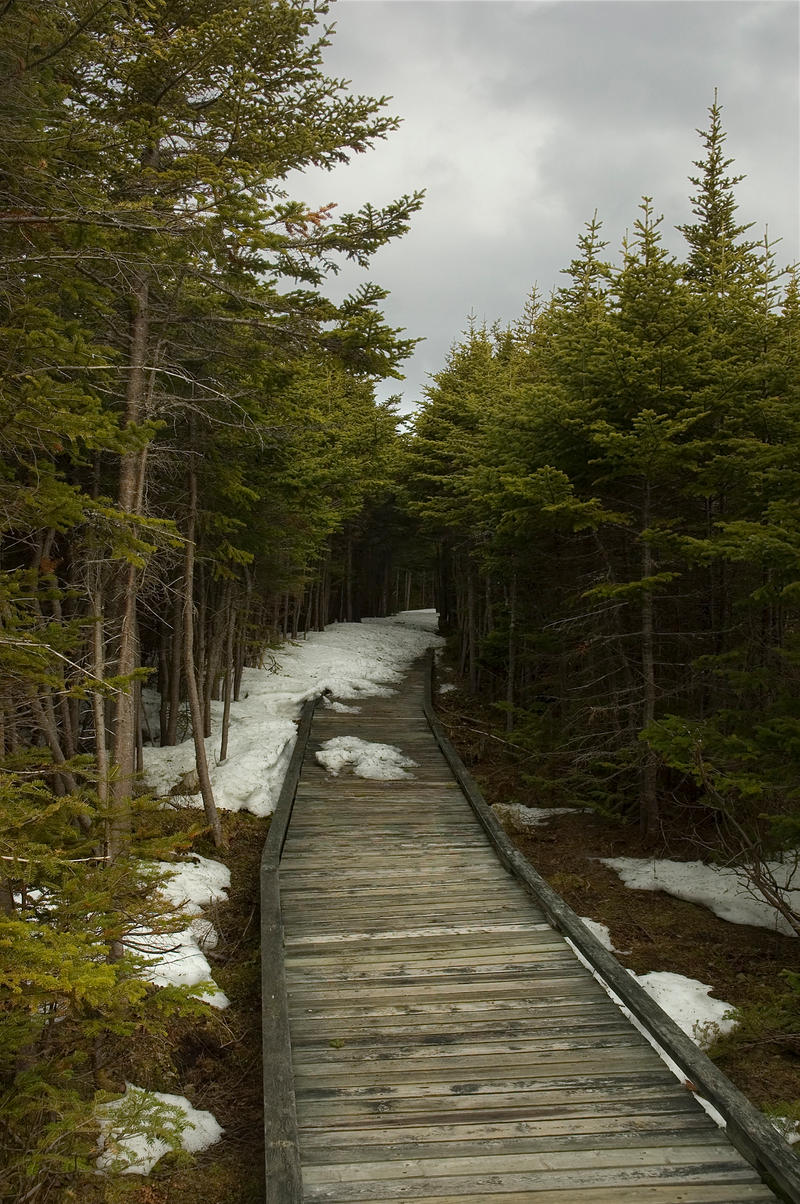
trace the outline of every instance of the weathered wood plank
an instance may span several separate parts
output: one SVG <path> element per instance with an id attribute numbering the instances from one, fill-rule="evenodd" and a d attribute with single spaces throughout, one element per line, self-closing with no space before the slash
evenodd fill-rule
<path id="1" fill-rule="evenodd" d="M 513 1063 L 518 1066 L 524 1063 L 513 1060 L 513 1054 L 532 1054 L 546 1052 L 576 1053 L 583 1050 L 594 1050 L 629 1047 L 642 1048 L 642 1038 L 631 1029 L 612 1035 L 591 1034 L 580 1038 L 574 1037 L 568 1041 L 549 1040 L 543 1033 L 538 1040 L 520 1038 L 504 1042 L 478 1038 L 473 1041 L 445 1040 L 406 1045 L 393 1041 L 381 1044 L 345 1043 L 321 1044 L 315 1048 L 306 1047 L 302 1052 L 294 1045 L 293 1058 L 295 1066 L 345 1065 L 349 1062 L 367 1065 L 374 1062 L 401 1062 L 412 1067 L 429 1062 L 432 1057 L 444 1065 L 451 1065 L 454 1061 L 490 1056 L 497 1059 L 498 1070 L 504 1057 L 512 1057 Z"/>
<path id="2" fill-rule="evenodd" d="M 549 925 L 527 889 L 496 858 L 491 837 L 477 821 L 420 712 L 423 674 L 416 669 L 393 697 L 363 702 L 360 715 L 318 712 L 304 762 L 280 867 L 287 1013 L 291 1039 L 304 1200 L 382 1202 L 405 1199 L 442 1204 L 532 1200 L 545 1204 L 623 1204 L 635 1201 L 763 1204 L 775 1198 L 673 1077 Z M 395 745 L 418 763 L 410 778 L 382 783 L 326 772 L 313 755 L 326 739 L 344 733 Z"/>
<path id="3" fill-rule="evenodd" d="M 580 1188 L 580 1204 L 644 1204 L 645 1199 L 648 1204 L 774 1204 L 775 1197 L 761 1185 L 731 1183 L 712 1185 L 700 1183 L 662 1186 L 647 1184 L 645 1197 L 641 1186 L 588 1187 L 584 1185 Z M 530 1191 L 517 1192 L 495 1187 L 484 1198 L 492 1204 L 555 1204 L 573 1204 L 574 1196 L 567 1197 L 561 1189 L 536 1188 L 535 1195 Z M 416 1204 L 463 1204 L 464 1196 L 447 1194 L 447 1188 L 442 1188 L 441 1194 L 415 1194 Z M 346 1198 L 329 1192 L 323 1196 L 317 1195 L 315 1199 L 328 1201 L 332 1204 L 343 1204 Z M 387 1204 L 385 1195 L 370 1197 L 361 1195 L 359 1204 Z"/>
<path id="4" fill-rule="evenodd" d="M 716 1144 L 704 1143 L 696 1144 L 596 1147 L 573 1149 L 551 1149 L 541 1152 L 505 1153 L 499 1156 L 484 1153 L 429 1159 L 393 1159 L 382 1161 L 363 1160 L 353 1163 L 305 1164 L 304 1180 L 307 1187 L 320 1182 L 346 1181 L 351 1183 L 435 1176 L 439 1178 L 495 1175 L 510 1178 L 515 1175 L 564 1171 L 573 1174 L 583 1169 L 596 1173 L 605 1168 L 615 1171 L 630 1167 L 647 1167 L 657 1177 L 666 1171 L 674 1175 L 678 1168 L 692 1168 L 715 1165 L 744 1177 L 749 1169 L 738 1160 L 731 1157 L 731 1146 L 717 1137 Z"/>
<path id="5" fill-rule="evenodd" d="M 582 1202 L 587 1188 L 613 1188 L 638 1185 L 639 1201 L 650 1199 L 649 1186 L 669 1186 L 674 1191 L 676 1185 L 691 1185 L 710 1181 L 721 1186 L 732 1186 L 753 1181 L 753 1171 L 741 1160 L 732 1159 L 727 1163 L 702 1163 L 692 1166 L 633 1166 L 552 1171 L 540 1170 L 532 1172 L 475 1174 L 443 1177 L 433 1174 L 406 1179 L 312 1183 L 305 1187 L 305 1200 L 312 1204 L 316 1201 L 362 1201 L 374 1198 L 385 1203 L 400 1199 L 417 1199 L 438 1192 L 447 1192 L 461 1200 L 470 1198 L 491 1201 L 498 1191 L 527 1192 L 529 1199 L 548 1190 L 573 1193 L 572 1200 L 580 1193 Z"/>
<path id="6" fill-rule="evenodd" d="M 517 1140 L 558 1141 L 603 1134 L 619 1137 L 629 1135 L 636 1141 L 668 1133 L 684 1132 L 693 1134 L 699 1132 L 695 1123 L 695 1109 L 686 1100 L 682 1111 L 675 1106 L 671 1112 L 663 1112 L 657 1115 L 594 1114 L 479 1125 L 466 1120 L 459 1124 L 397 1125 L 390 1128 L 362 1126 L 356 1134 L 348 1128 L 327 1131 L 307 1130 L 302 1137 L 302 1148 L 310 1158 L 332 1157 L 340 1150 L 345 1154 L 356 1145 L 361 1150 L 369 1147 L 400 1151 L 408 1146 L 434 1148 L 441 1144 L 465 1148 L 465 1143 L 479 1144 L 481 1149 L 495 1148 L 498 1144 Z M 709 1121 L 709 1132 L 718 1141 L 720 1132 Z"/>

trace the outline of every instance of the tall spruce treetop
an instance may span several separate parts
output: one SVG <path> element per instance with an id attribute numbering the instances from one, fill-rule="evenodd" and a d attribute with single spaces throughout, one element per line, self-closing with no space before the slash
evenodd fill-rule
<path id="1" fill-rule="evenodd" d="M 700 174 L 688 178 L 698 191 L 691 199 L 696 222 L 676 227 L 689 243 L 686 277 L 707 293 L 723 296 L 751 265 L 751 254 L 756 244 L 740 240 L 754 223 L 737 224 L 735 216 L 738 208 L 733 189 L 745 176 L 726 174 L 735 160 L 725 155 L 724 146 L 727 136 L 722 126 L 722 107 L 718 102 L 715 88 L 714 102 L 709 108 L 708 130 L 697 130 L 705 149 L 704 158 L 693 162 Z"/>

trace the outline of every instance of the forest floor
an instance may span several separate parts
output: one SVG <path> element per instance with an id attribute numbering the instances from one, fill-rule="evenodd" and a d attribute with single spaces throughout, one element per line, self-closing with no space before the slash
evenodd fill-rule
<path id="1" fill-rule="evenodd" d="M 152 1064 L 152 1049 L 137 1050 L 135 1040 L 129 1049 L 128 1064 L 113 1067 L 118 1081 L 108 1086 L 123 1090 L 125 1078 L 152 1089 L 184 1095 L 196 1109 L 212 1112 L 224 1130 L 224 1140 L 193 1156 L 164 1155 L 147 1177 L 131 1175 L 85 1179 L 74 1193 L 66 1191 L 64 1201 L 81 1199 L 81 1204 L 262 1204 L 264 1197 L 263 1099 L 261 1048 L 261 989 L 259 895 L 259 865 L 270 821 L 245 812 L 222 812 L 221 818 L 228 845 L 223 857 L 232 872 L 227 901 L 206 912 L 219 934 L 219 944 L 210 956 L 215 982 L 231 1001 L 223 1012 L 209 1008 L 207 1022 L 175 1019 L 168 1024 L 160 1065 Z M 209 840 L 197 841 L 193 851 L 208 857 L 221 857 Z"/>
<path id="2" fill-rule="evenodd" d="M 662 970 L 710 984 L 713 996 L 741 1011 L 740 1023 L 733 1033 L 714 1042 L 708 1052 L 719 1067 L 757 1107 L 777 1115 L 800 1117 L 800 995 L 791 991 L 781 972 L 800 973 L 800 940 L 763 928 L 724 921 L 707 908 L 660 892 L 629 889 L 600 859 L 623 857 L 698 861 L 708 857 L 699 835 L 693 838 L 683 816 L 680 826 L 663 826 L 658 848 L 642 843 L 637 824 L 610 819 L 588 809 L 552 816 L 540 826 L 516 825 L 510 817 L 504 820 L 509 836 L 532 865 L 558 891 L 578 915 L 607 925 L 620 964 L 639 974 Z M 540 804 L 535 787 L 527 786 L 518 754 L 499 738 L 497 715 L 464 692 L 450 687 L 436 698 L 437 711 L 450 736 L 490 804 L 513 802 L 532 808 Z"/>

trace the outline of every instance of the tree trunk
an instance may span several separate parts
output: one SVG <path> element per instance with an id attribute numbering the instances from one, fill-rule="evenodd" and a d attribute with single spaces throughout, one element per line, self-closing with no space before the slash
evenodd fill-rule
<path id="1" fill-rule="evenodd" d="M 353 622 L 353 576 L 352 553 L 352 532 L 348 529 L 346 548 L 345 603 L 345 618 L 347 622 Z"/>
<path id="2" fill-rule="evenodd" d="M 227 625 L 225 647 L 224 704 L 222 726 L 220 756 L 220 762 L 224 762 L 227 756 L 230 714 L 235 671 L 234 660 L 234 637 L 236 622 L 236 613 L 231 598 L 227 612 Z"/>
<path id="3" fill-rule="evenodd" d="M 104 816 L 105 832 L 104 844 L 106 855 L 108 855 L 110 836 L 108 810 L 109 792 L 109 770 L 105 713 L 105 695 L 95 688 L 92 692 L 92 709 L 95 737 L 95 752 L 97 771 L 97 792 L 99 805 Z M 105 653 L 104 644 L 105 624 L 103 590 L 101 572 L 98 566 L 93 590 L 90 596 L 93 615 L 91 650 L 91 671 L 96 681 L 103 681 L 105 677 Z"/>
<path id="4" fill-rule="evenodd" d="M 507 710 L 506 715 L 506 732 L 510 734 L 514 727 L 515 686 L 516 668 L 516 622 L 517 576 L 515 572 L 512 576 L 509 592 L 509 603 L 508 660 L 507 672 L 506 695 Z"/>
<path id="5" fill-rule="evenodd" d="M 168 743 L 167 738 L 169 711 L 168 699 L 169 681 L 169 632 L 166 624 L 162 624 L 159 633 L 159 651 L 158 655 L 159 663 L 159 696 L 160 700 L 159 713 L 159 744 L 163 747 Z"/>
<path id="6" fill-rule="evenodd" d="M 135 758 L 136 772 L 141 774 L 144 768 L 143 745 L 143 723 L 145 722 L 144 715 L 142 697 L 142 682 L 136 681 L 134 689 L 135 717 L 135 731 L 136 735 L 135 752 Z"/>
<path id="7" fill-rule="evenodd" d="M 44 702 L 35 688 L 31 698 L 31 709 L 35 720 L 41 734 L 50 750 L 54 764 L 58 766 L 57 775 L 61 778 L 66 792 L 71 793 L 77 792 L 77 783 L 71 772 L 63 767 L 66 759 L 60 743 L 51 699 L 46 695 Z"/>
<path id="8" fill-rule="evenodd" d="M 135 772 L 136 716 L 134 689 L 130 686 L 119 690 L 116 696 L 113 753 L 116 769 L 111 788 L 111 811 L 109 829 L 109 855 L 112 859 L 125 852 L 129 844 L 131 820 L 130 801 Z M 137 276 L 131 297 L 130 342 L 125 418 L 126 426 L 139 424 L 144 417 L 146 390 L 146 359 L 149 323 L 149 284 L 146 272 L 142 269 Z M 114 603 L 119 616 L 120 630 L 116 672 L 119 677 L 130 677 L 137 665 L 136 637 L 137 569 L 133 564 L 124 563 L 120 566 Z M 120 464 L 118 503 L 120 510 L 132 516 L 138 514 L 147 449 L 124 451 Z"/>
<path id="9" fill-rule="evenodd" d="M 207 575 L 204 570 L 202 562 L 198 565 L 199 589 L 199 600 L 197 618 L 195 626 L 197 649 L 195 659 L 198 689 L 203 705 L 203 733 L 205 738 L 211 735 L 210 713 L 210 693 L 207 688 L 207 682 L 209 670 L 208 657 L 211 653 L 208 626 L 208 588 Z"/>
<path id="10" fill-rule="evenodd" d="M 204 740 L 203 711 L 195 670 L 194 657 L 194 629 L 192 611 L 193 599 L 195 535 L 197 502 L 197 482 L 193 464 L 189 470 L 189 511 L 185 554 L 184 581 L 185 592 L 183 618 L 185 673 L 195 751 L 196 766 L 207 821 L 213 835 L 215 847 L 224 848 L 224 841 L 210 780 Z"/>
<path id="11" fill-rule="evenodd" d="M 477 690 L 476 607 L 474 573 L 472 564 L 468 562 L 467 571 L 468 575 L 467 590 L 467 652 L 470 690 L 474 694 Z"/>
<path id="12" fill-rule="evenodd" d="M 655 716 L 656 691 L 654 645 L 654 606 L 652 589 L 644 589 L 642 595 L 641 612 L 642 634 L 642 666 L 643 690 L 642 727 L 645 728 L 651 724 Z M 640 827 L 643 837 L 649 841 L 656 835 L 658 819 L 657 779 L 658 761 L 654 750 L 645 744 L 645 754 L 641 775 Z M 643 580 L 653 575 L 653 557 L 649 538 L 642 534 L 642 549 L 641 568 Z M 643 532 L 650 527 L 650 482 L 645 484 L 645 495 L 643 513 Z"/>
<path id="13" fill-rule="evenodd" d="M 166 744 L 172 746 L 177 743 L 181 696 L 182 653 L 183 639 L 183 599 L 179 588 L 176 583 L 173 603 L 171 653 L 169 671 L 169 699 Z"/>
<path id="14" fill-rule="evenodd" d="M 213 630 L 207 644 L 208 649 L 205 674 L 203 686 L 204 728 L 205 737 L 211 736 L 211 704 L 220 670 L 220 661 L 225 638 L 224 613 L 227 609 L 227 605 L 223 602 L 223 614 L 215 617 Z M 226 589 L 225 596 L 226 601 L 229 594 Z"/>

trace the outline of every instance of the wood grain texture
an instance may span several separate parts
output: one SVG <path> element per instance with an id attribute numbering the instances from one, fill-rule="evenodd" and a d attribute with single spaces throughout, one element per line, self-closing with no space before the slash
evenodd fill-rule
<path id="1" fill-rule="evenodd" d="M 298 780 L 279 870 L 285 980 L 303 1200 L 376 1204 L 403 1199 L 440 1204 L 536 1201 L 540 1204 L 641 1204 L 738 1204 L 800 1198 L 776 1195 L 656 1055 L 548 921 L 552 910 L 496 851 L 493 832 L 470 803 L 423 715 L 426 667 L 419 664 L 392 698 L 363 701 L 358 715 L 317 710 Z M 395 745 L 418 764 L 405 779 L 381 782 L 328 774 L 314 757 L 323 742 L 339 734 Z"/>

